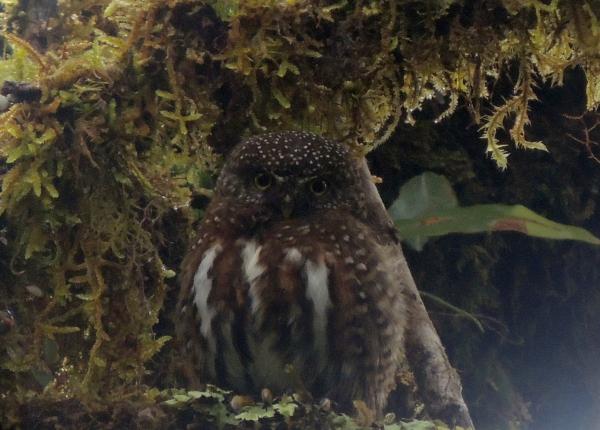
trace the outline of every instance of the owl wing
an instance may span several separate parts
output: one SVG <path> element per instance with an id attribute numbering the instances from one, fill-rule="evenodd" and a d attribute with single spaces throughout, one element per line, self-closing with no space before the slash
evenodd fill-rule
<path id="1" fill-rule="evenodd" d="M 462 426 L 464 428 L 474 428 L 467 406 L 462 396 L 462 387 L 459 376 L 450 363 L 440 339 L 424 305 L 395 234 L 381 237 L 382 251 L 386 256 L 385 260 L 389 262 L 388 268 L 390 276 L 401 287 L 407 314 L 405 347 L 409 365 L 416 378 L 417 385 L 427 409 L 432 417 L 441 419 L 445 422 Z M 370 210 L 369 218 L 374 226 L 381 231 L 392 230 L 394 225 L 387 212 L 375 185 L 369 180 L 371 176 L 365 159 L 361 163 L 360 172 L 367 187 L 365 201 Z"/>
<path id="2" fill-rule="evenodd" d="M 193 387 L 203 382 L 221 383 L 242 391 L 256 391 L 266 386 L 273 389 L 300 388 L 298 382 L 316 395 L 327 396 L 351 409 L 353 400 L 362 399 L 373 409 L 381 413 L 392 388 L 403 348 L 405 318 L 401 290 L 391 273 L 381 247 L 367 226 L 350 216 L 331 211 L 316 219 L 308 219 L 275 226 L 260 236 L 227 241 L 222 239 L 198 244 L 188 255 L 183 264 L 177 320 L 178 339 L 183 348 L 182 369 Z M 295 369 L 296 375 L 288 374 L 288 363 Z"/>
<path id="3" fill-rule="evenodd" d="M 390 269 L 384 248 L 380 246 L 369 227 L 359 222 L 346 221 L 347 234 L 340 236 L 339 246 L 327 251 L 326 263 L 330 270 L 329 286 L 333 308 L 330 318 L 331 328 L 331 352 L 332 390 L 331 396 L 344 406 L 352 408 L 353 400 L 364 400 L 367 406 L 379 414 L 384 410 L 389 394 L 395 386 L 395 378 L 404 355 L 404 328 L 406 324 L 406 315 L 402 287 Z"/>

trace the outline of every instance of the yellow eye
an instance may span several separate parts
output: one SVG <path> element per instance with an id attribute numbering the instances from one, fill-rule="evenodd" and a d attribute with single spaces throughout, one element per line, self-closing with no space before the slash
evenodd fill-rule
<path id="1" fill-rule="evenodd" d="M 326 181 L 322 179 L 315 179 L 310 182 L 309 187 L 311 192 L 316 195 L 321 195 L 325 193 L 328 185 Z"/>
<path id="2" fill-rule="evenodd" d="M 261 172 L 254 177 L 254 183 L 257 188 L 263 191 L 267 189 L 272 185 L 273 181 L 273 180 L 272 176 L 267 173 L 263 172 Z"/>

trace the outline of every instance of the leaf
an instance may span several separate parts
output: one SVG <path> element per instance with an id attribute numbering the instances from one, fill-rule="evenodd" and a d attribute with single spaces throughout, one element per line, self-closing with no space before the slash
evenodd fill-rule
<path id="1" fill-rule="evenodd" d="M 190 391 L 187 393 L 191 398 L 196 399 L 198 399 L 204 397 L 205 393 L 204 392 L 196 391 Z"/>
<path id="2" fill-rule="evenodd" d="M 10 149 L 6 152 L 7 157 L 6 162 L 6 163 L 11 164 L 13 163 L 25 155 L 29 153 L 27 146 L 27 145 L 22 144 Z"/>
<path id="3" fill-rule="evenodd" d="M 170 399 L 163 402 L 161 402 L 165 405 L 174 407 L 175 406 L 179 406 L 180 404 L 180 402 L 174 399 Z"/>
<path id="4" fill-rule="evenodd" d="M 303 54 L 303 55 L 308 57 L 317 59 L 322 57 L 322 54 L 319 52 L 315 50 L 310 49 L 306 49 L 300 52 Z"/>
<path id="5" fill-rule="evenodd" d="M 113 176 L 118 183 L 128 186 L 132 186 L 133 184 L 130 178 L 118 171 L 114 171 L 116 172 L 113 172 Z"/>
<path id="6" fill-rule="evenodd" d="M 42 145 L 42 144 L 54 141 L 56 138 L 56 133 L 53 128 L 49 128 L 40 136 L 35 138 L 34 140 L 38 145 Z"/>
<path id="7" fill-rule="evenodd" d="M 161 393 L 159 389 L 155 387 L 147 390 L 144 394 L 144 395 L 146 398 L 154 403 L 156 403 L 156 399 L 160 396 Z"/>
<path id="8" fill-rule="evenodd" d="M 444 176 L 436 174 L 432 172 L 424 172 L 423 174 L 413 177 L 403 185 L 400 189 L 398 197 L 388 209 L 390 215 L 394 221 L 419 219 L 425 215 L 432 214 L 437 211 L 449 208 L 454 208 L 458 206 L 458 201 L 450 183 Z M 403 239 L 409 242 L 413 248 L 420 250 L 428 240 L 428 236 L 426 234 L 412 236 L 402 235 Z"/>
<path id="9" fill-rule="evenodd" d="M 291 63 L 290 63 L 286 60 L 285 60 L 280 63 L 277 73 L 277 77 L 283 78 L 287 73 L 287 71 L 289 71 L 296 75 L 300 75 L 300 71 L 297 66 Z"/>
<path id="10" fill-rule="evenodd" d="M 55 199 L 59 197 L 59 195 L 58 191 L 55 187 L 51 182 L 44 182 L 44 187 L 50 196 L 51 197 Z"/>
<path id="11" fill-rule="evenodd" d="M 45 338 L 43 344 L 43 353 L 44 361 L 48 364 L 54 364 L 58 362 L 60 358 L 59 355 L 59 349 L 58 345 L 54 339 L 49 338 Z"/>
<path id="12" fill-rule="evenodd" d="M 289 401 L 284 401 L 282 398 L 281 402 L 277 403 L 273 405 L 273 408 L 276 412 L 285 417 L 292 417 L 298 407 L 298 406 L 295 402 Z"/>
<path id="13" fill-rule="evenodd" d="M 35 369 L 31 371 L 31 373 L 33 377 L 42 387 L 46 387 L 54 378 L 53 374 L 49 371 L 42 369 Z"/>
<path id="14" fill-rule="evenodd" d="M 181 115 L 177 114 L 178 113 L 168 111 L 166 110 L 162 110 L 158 112 L 166 118 L 176 121 L 178 121 L 181 119 Z"/>
<path id="15" fill-rule="evenodd" d="M 40 226 L 36 225 L 32 225 L 30 228 L 30 233 L 28 239 L 27 245 L 25 251 L 25 259 L 29 259 L 36 252 L 42 251 L 49 239 Z"/>
<path id="16" fill-rule="evenodd" d="M 323 13 L 325 19 L 329 21 L 333 21 L 333 16 L 332 18 L 331 13 L 339 9 L 340 9 L 344 8 L 347 4 L 347 0 L 343 0 L 341 1 L 333 4 L 329 6 L 323 7 L 319 10 Z"/>
<path id="17" fill-rule="evenodd" d="M 383 426 L 383 430 L 449 430 L 448 426 L 438 421 L 434 422 L 430 421 L 416 420 L 412 420 L 414 421 L 396 423 L 392 424 L 387 424 Z M 456 430 L 460 429 L 460 427 L 456 427 Z"/>
<path id="18" fill-rule="evenodd" d="M 104 368 L 106 367 L 106 361 L 100 357 L 96 356 L 93 359 L 94 364 L 99 367 Z"/>
<path id="19" fill-rule="evenodd" d="M 410 422 L 402 423 L 401 429 L 404 430 L 440 430 L 448 427 L 439 427 L 434 423 L 429 421 L 415 420 Z"/>
<path id="20" fill-rule="evenodd" d="M 521 205 L 482 204 L 468 207 L 460 207 L 447 209 L 411 220 L 397 220 L 396 225 L 402 237 L 409 241 L 419 238 L 424 242 L 430 237 L 440 236 L 453 233 L 474 233 L 500 231 L 514 231 L 526 234 L 530 236 L 558 240 L 576 240 L 600 246 L 600 239 L 588 231 L 579 227 L 562 224 L 549 220 Z"/>
<path id="21" fill-rule="evenodd" d="M 228 21 L 235 16 L 238 11 L 239 7 L 239 0 L 211 0 L 211 5 L 218 17 L 224 21 Z"/>
<path id="22" fill-rule="evenodd" d="M 559 240 L 576 240 L 600 246 L 600 239 L 584 229 L 551 221 L 521 205 L 487 204 L 474 205 L 469 207 L 458 207 L 458 202 L 449 182 L 442 176 L 427 172 L 408 181 L 400 190 L 399 197 L 388 209 L 403 239 L 419 251 L 429 238 L 455 233 L 475 233 L 501 231 L 516 231 L 535 237 Z"/>
<path id="23" fill-rule="evenodd" d="M 189 396 L 193 399 L 213 399 L 219 402 L 223 402 L 225 399 L 225 395 L 227 392 L 216 387 L 208 385 L 206 391 L 188 391 L 187 394 Z"/>
<path id="24" fill-rule="evenodd" d="M 32 184 L 33 189 L 36 196 L 36 197 L 40 197 L 41 195 L 42 184 L 41 183 L 41 177 L 38 171 L 34 168 L 30 170 L 27 181 Z"/>
<path id="25" fill-rule="evenodd" d="M 153 338 L 149 336 L 144 335 L 139 337 L 140 341 L 141 351 L 141 357 L 144 361 L 148 360 L 154 356 L 172 337 L 170 336 L 162 336 L 157 339 L 153 339 Z"/>
<path id="26" fill-rule="evenodd" d="M 397 220 L 402 219 L 411 219 L 424 214 L 433 213 L 439 210 L 449 208 L 453 208 L 458 206 L 458 201 L 456 196 L 448 179 L 441 175 L 436 174 L 432 172 L 426 172 L 412 178 L 403 185 L 400 189 L 398 197 L 389 208 L 389 212 L 393 219 Z"/>
<path id="27" fill-rule="evenodd" d="M 348 416 L 344 414 L 339 415 L 335 416 L 331 419 L 331 424 L 333 429 L 354 430 L 361 430 L 361 426 L 358 425 L 353 419 Z"/>
<path id="28" fill-rule="evenodd" d="M 187 395 L 181 394 L 176 394 L 172 397 L 179 402 L 186 402 L 192 399 L 191 398 L 191 397 Z"/>
<path id="29" fill-rule="evenodd" d="M 80 332 L 81 328 L 74 326 L 57 326 L 45 324 L 39 324 L 40 327 L 45 334 L 49 336 L 53 336 L 55 334 L 68 334 Z"/>
<path id="30" fill-rule="evenodd" d="M 271 418 L 275 416 L 275 410 L 271 407 L 264 408 L 264 407 L 260 405 L 254 406 L 248 406 L 243 408 L 242 412 L 238 413 L 235 417 L 237 419 L 247 421 L 257 421 L 264 418 Z"/>
<path id="31" fill-rule="evenodd" d="M 290 102 L 281 91 L 276 87 L 272 87 L 272 91 L 273 95 L 275 98 L 283 108 L 288 109 L 292 106 Z"/>

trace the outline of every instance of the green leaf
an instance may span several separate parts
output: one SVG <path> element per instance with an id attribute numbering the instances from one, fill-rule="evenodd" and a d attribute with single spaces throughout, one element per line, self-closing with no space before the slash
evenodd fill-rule
<path id="1" fill-rule="evenodd" d="M 410 422 L 402 423 L 401 429 L 404 430 L 440 430 L 448 427 L 438 427 L 435 423 L 428 421 L 415 420 Z"/>
<path id="2" fill-rule="evenodd" d="M 336 429 L 351 430 L 361 430 L 361 428 L 353 419 L 348 416 L 344 414 L 334 416 L 331 420 L 331 424 L 332 428 Z"/>
<path id="3" fill-rule="evenodd" d="M 97 356 L 93 358 L 93 361 L 95 365 L 102 368 L 106 367 L 106 361 L 100 357 Z"/>
<path id="4" fill-rule="evenodd" d="M 25 251 L 25 259 L 29 259 L 33 254 L 33 253 L 41 251 L 45 248 L 45 246 L 49 239 L 41 227 L 33 224 L 30 228 L 30 233 L 28 239 L 27 245 Z"/>
<path id="5" fill-rule="evenodd" d="M 40 136 L 34 139 L 35 142 L 39 145 L 41 145 L 48 142 L 54 141 L 56 138 L 56 133 L 53 128 L 49 128 Z"/>
<path id="6" fill-rule="evenodd" d="M 298 407 L 298 406 L 295 402 L 291 401 L 285 401 L 283 398 L 280 402 L 273 405 L 273 408 L 276 412 L 285 417 L 292 417 Z"/>
<path id="7" fill-rule="evenodd" d="M 186 402 L 192 399 L 191 398 L 191 397 L 187 395 L 181 394 L 176 394 L 172 397 L 179 402 Z"/>
<path id="8" fill-rule="evenodd" d="M 165 405 L 170 406 L 176 406 L 180 405 L 180 402 L 174 399 L 170 399 L 163 402 L 161 402 Z"/>
<path id="9" fill-rule="evenodd" d="M 128 186 L 132 186 L 133 184 L 130 178 L 118 171 L 114 171 L 116 172 L 113 172 L 113 176 L 118 183 Z"/>
<path id="10" fill-rule="evenodd" d="M 59 349 L 58 345 L 54 339 L 48 338 L 44 338 L 43 347 L 43 353 L 44 361 L 48 364 L 54 364 L 58 362 L 60 358 L 59 353 Z"/>
<path id="11" fill-rule="evenodd" d="M 174 270 L 170 269 L 165 269 L 163 272 L 163 277 L 166 279 L 170 279 L 175 277 L 176 276 L 176 272 Z"/>
<path id="12" fill-rule="evenodd" d="M 196 391 L 189 391 L 187 392 L 188 396 L 189 396 L 194 399 L 197 399 L 205 397 L 206 392 Z"/>
<path id="13" fill-rule="evenodd" d="M 292 106 L 290 102 L 281 91 L 276 87 L 272 87 L 272 91 L 273 95 L 275 98 L 283 108 L 288 109 Z"/>
<path id="14" fill-rule="evenodd" d="M 433 215 L 424 216 L 413 220 L 397 220 L 396 224 L 402 237 L 408 239 L 420 237 L 431 237 L 440 236 L 452 233 L 474 233 L 500 231 L 514 231 L 526 234 L 530 236 L 558 240 L 576 240 L 600 246 L 600 239 L 583 228 L 557 223 L 541 216 L 521 205 L 483 204 L 467 207 L 442 210 Z"/>
<path id="15" fill-rule="evenodd" d="M 168 111 L 166 110 L 162 110 L 158 112 L 166 118 L 176 121 L 178 121 L 181 119 L 181 115 L 177 114 L 178 113 Z"/>
<path id="16" fill-rule="evenodd" d="M 515 231 L 534 237 L 559 240 L 576 240 L 600 246 L 600 239 L 583 228 L 557 223 L 542 216 L 521 205 L 487 204 L 474 205 L 469 207 L 455 207 L 456 199 L 453 192 L 449 194 L 448 185 L 444 181 L 427 173 L 427 177 L 414 178 L 401 188 L 399 199 L 390 206 L 390 213 L 403 239 L 419 251 L 429 238 L 455 233 L 474 233 L 504 231 Z"/>
<path id="17" fill-rule="evenodd" d="M 277 73 L 277 77 L 283 78 L 287 73 L 287 71 L 289 71 L 296 75 L 300 75 L 300 71 L 297 66 L 291 63 L 290 63 L 286 60 L 285 60 L 280 63 Z"/>
<path id="18" fill-rule="evenodd" d="M 206 391 L 188 391 L 187 394 L 190 398 L 195 399 L 213 399 L 219 402 L 223 402 L 225 399 L 225 395 L 228 392 L 212 385 L 208 385 Z"/>
<path id="19" fill-rule="evenodd" d="M 433 214 L 437 211 L 450 208 L 454 208 L 458 206 L 458 200 L 449 181 L 444 176 L 436 174 L 432 172 L 426 172 L 412 178 L 403 185 L 400 189 L 398 197 L 388 209 L 390 215 L 395 222 L 397 226 L 400 221 L 407 220 L 417 220 L 427 215 Z M 421 235 L 417 234 L 411 235 L 401 231 L 402 238 L 408 242 L 414 249 L 421 250 L 428 239 L 427 231 Z"/>
<path id="20" fill-rule="evenodd" d="M 303 55 L 308 57 L 317 59 L 322 57 L 322 55 L 320 52 L 310 49 L 306 49 L 300 52 L 303 54 Z"/>
<path id="21" fill-rule="evenodd" d="M 41 181 L 41 177 L 38 171 L 34 168 L 32 168 L 29 173 L 28 178 L 28 182 L 32 183 L 33 188 L 35 196 L 40 198 L 41 194 L 42 186 Z"/>
<path id="22" fill-rule="evenodd" d="M 218 17 L 224 21 L 228 21 L 238 13 L 239 7 L 239 0 L 211 0 L 210 4 L 214 10 Z"/>
<path id="23" fill-rule="evenodd" d="M 177 100 L 177 96 L 174 94 L 166 91 L 160 90 L 156 90 L 155 93 L 158 97 L 168 100 L 172 100 L 173 101 Z"/>
<path id="24" fill-rule="evenodd" d="M 257 421 L 264 418 L 272 418 L 275 414 L 275 410 L 271 407 L 264 408 L 263 406 L 259 405 L 249 406 L 243 408 L 242 412 L 238 413 L 235 417 L 237 419 L 247 421 Z"/>
<path id="25" fill-rule="evenodd" d="M 406 219 L 413 219 L 424 214 L 434 213 L 442 209 L 453 208 L 458 206 L 458 201 L 451 184 L 444 176 L 430 172 L 426 172 L 412 178 L 403 185 L 400 189 L 398 197 L 389 208 L 389 212 L 393 219 L 397 220 Z"/>
<path id="26" fill-rule="evenodd" d="M 55 199 L 59 197 L 59 195 L 58 191 L 55 187 L 51 182 L 44 182 L 44 187 L 50 196 Z"/>
<path id="27" fill-rule="evenodd" d="M 49 371 L 44 369 L 35 369 L 31 371 L 31 373 L 33 377 L 42 387 L 46 387 L 54 378 L 53 374 Z"/>
<path id="28" fill-rule="evenodd" d="M 27 145 L 22 144 L 10 149 L 6 152 L 7 156 L 6 163 L 11 164 L 13 163 L 25 155 L 29 154 L 28 150 Z"/>

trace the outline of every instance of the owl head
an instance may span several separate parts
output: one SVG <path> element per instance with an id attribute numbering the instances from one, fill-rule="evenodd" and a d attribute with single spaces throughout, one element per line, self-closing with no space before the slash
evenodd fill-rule
<path id="1" fill-rule="evenodd" d="M 265 134 L 249 138 L 237 146 L 228 157 L 217 184 L 216 197 L 228 199 L 230 204 L 246 208 L 253 208 L 271 220 L 302 217 L 310 215 L 321 210 L 339 208 L 350 210 L 357 208 L 361 193 L 357 188 L 358 173 L 356 161 L 345 146 L 310 133 L 291 131 Z"/>

